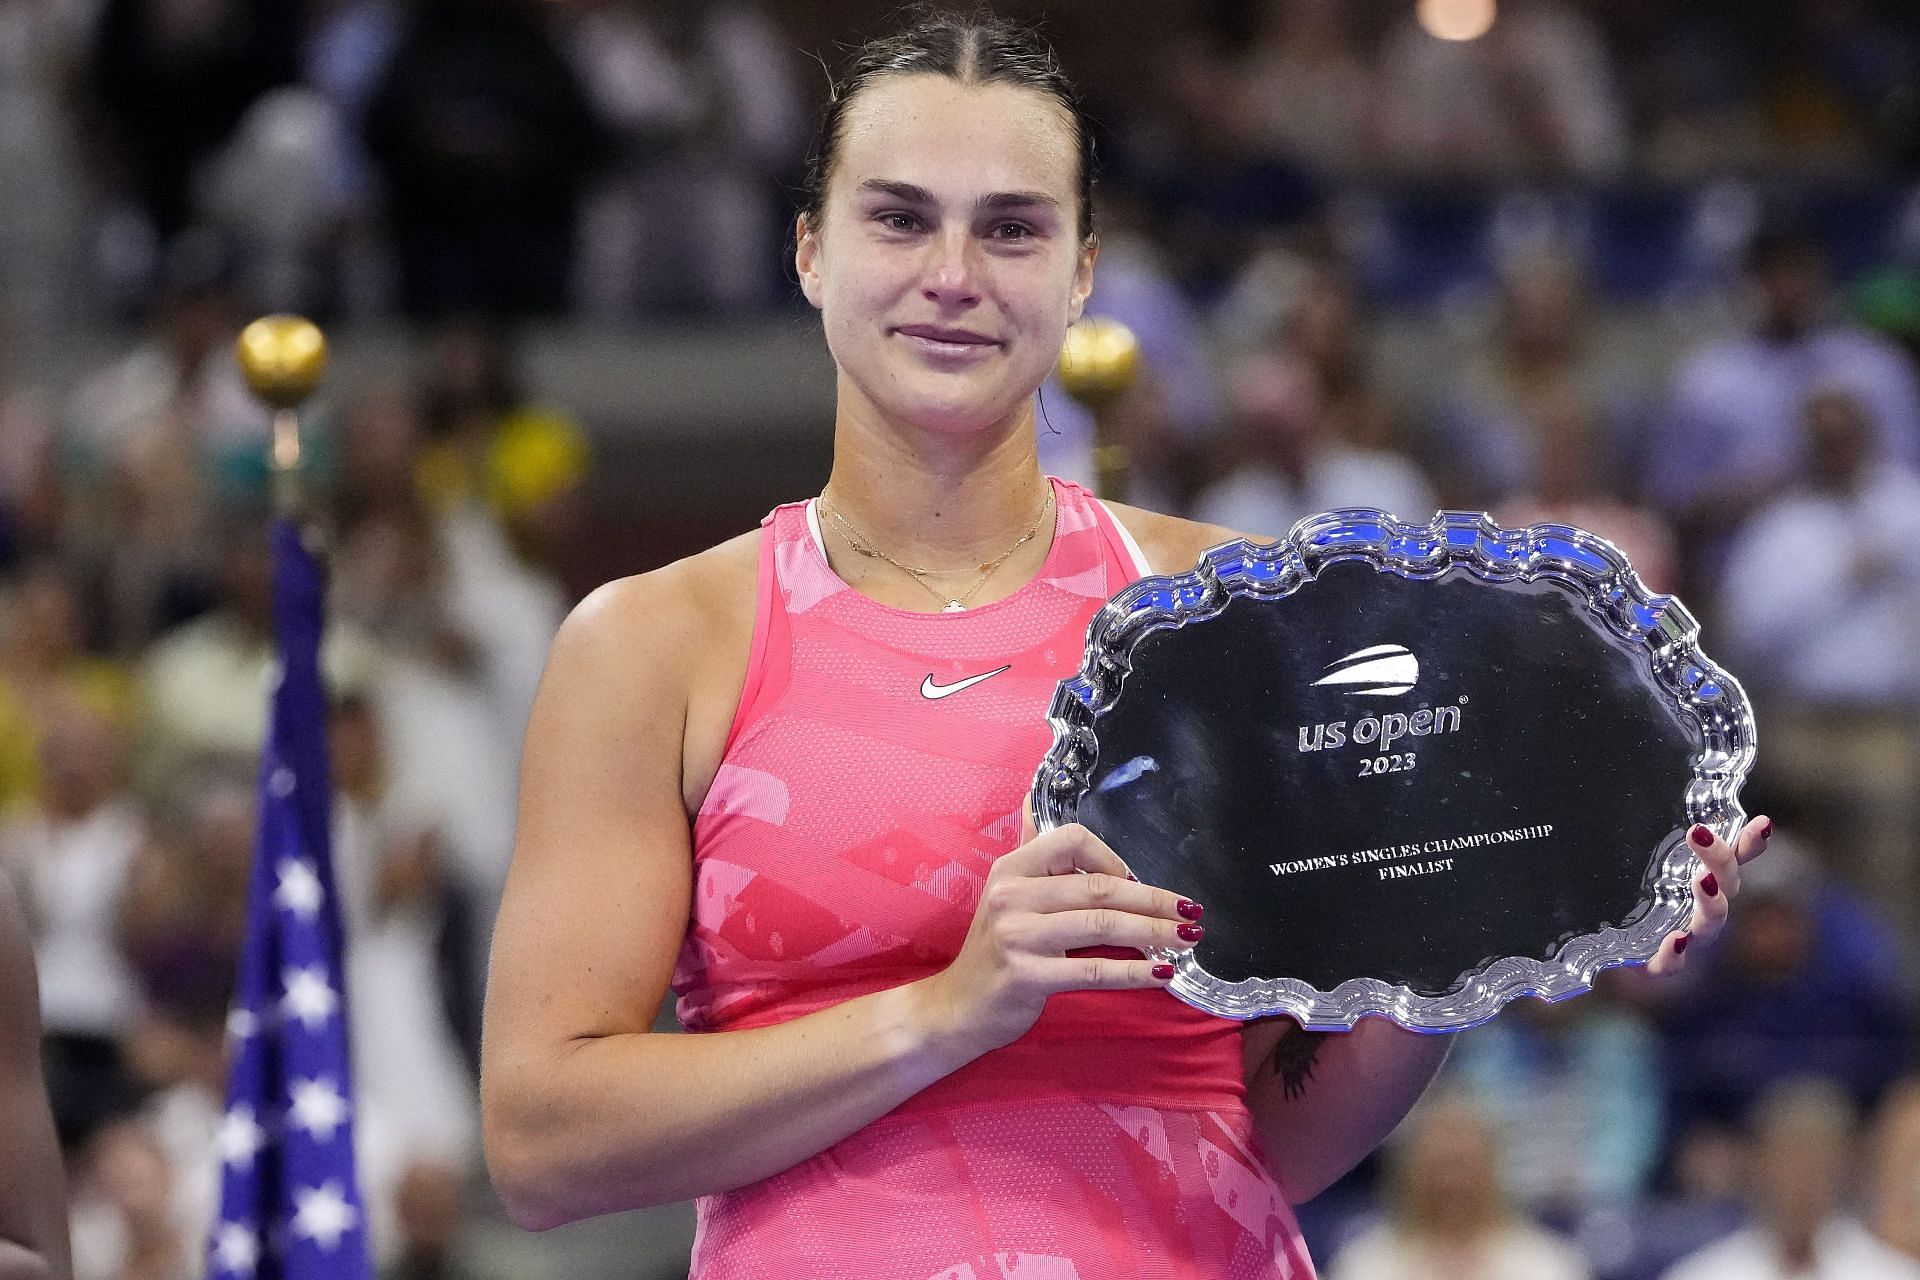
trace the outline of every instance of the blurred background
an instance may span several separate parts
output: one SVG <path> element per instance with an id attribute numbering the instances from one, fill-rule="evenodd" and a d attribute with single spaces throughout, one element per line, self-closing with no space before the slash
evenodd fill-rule
<path id="1" fill-rule="evenodd" d="M 71 1170 L 77 1269 L 83 1280 L 195 1277 L 214 1201 L 223 1033 L 252 835 L 252 775 L 269 681 L 266 424 L 229 355 L 240 323 L 263 310 L 300 309 L 329 327 L 336 363 L 306 430 L 335 559 L 330 635 L 337 848 L 350 943 L 362 1179 L 385 1277 L 684 1277 L 692 1211 L 675 1205 L 529 1236 L 505 1224 L 478 1168 L 474 1083 L 484 951 L 511 844 L 518 742 L 550 636 L 581 594 L 750 528 L 771 505 L 817 492 L 829 465 L 833 369 L 787 258 L 793 196 L 830 64 L 886 20 L 870 0 L 0 0 L 0 871 L 17 878 L 35 920 L 51 1084 Z M 1680 592 L 1755 699 L 1764 747 L 1746 806 L 1777 818 L 1775 850 L 1749 871 L 1731 931 L 1672 983 L 1613 972 L 1594 995 L 1550 1008 L 1525 1001 L 1461 1041 L 1437 1094 L 1381 1153 L 1301 1215 L 1330 1278 L 1645 1277 L 1711 1278 L 1800 1274 L 1775 1256 L 1851 1277 L 1920 1276 L 1920 1117 L 1912 946 L 1920 903 L 1920 9 L 1890 0 L 1321 0 L 1005 0 L 1006 14 L 1042 18 L 1102 125 L 1101 258 L 1092 306 L 1140 334 L 1148 372 L 1113 412 L 1134 460 L 1134 502 L 1275 534 L 1306 512 L 1364 502 L 1422 520 L 1441 504 L 1580 524 L 1618 541 L 1654 588 Z M 1089 480 L 1090 421 L 1050 383 L 1038 431 L 1049 469 Z"/>

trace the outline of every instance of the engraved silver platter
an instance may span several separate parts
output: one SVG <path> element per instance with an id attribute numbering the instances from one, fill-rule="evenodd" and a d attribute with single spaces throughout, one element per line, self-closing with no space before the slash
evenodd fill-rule
<path id="1" fill-rule="evenodd" d="M 1370 1014 L 1428 1033 L 1480 1024 L 1518 995 L 1556 1000 L 1588 989 L 1599 969 L 1650 960 L 1664 935 L 1689 919 L 1694 859 L 1684 834 L 1697 821 L 1731 838 L 1743 820 L 1737 796 L 1755 755 L 1755 720 L 1741 686 L 1699 650 L 1697 622 L 1674 597 L 1651 594 L 1614 545 L 1566 524 L 1502 529 L 1481 513 L 1441 512 L 1426 526 L 1404 524 L 1377 510 L 1351 507 L 1303 520 L 1275 544 L 1239 540 L 1210 549 L 1188 574 L 1143 579 L 1119 593 L 1091 621 L 1083 669 L 1060 684 L 1049 712 L 1055 738 L 1031 792 L 1038 829 L 1080 821 L 1109 843 L 1139 878 L 1204 903 L 1206 938 L 1195 950 L 1159 956 L 1177 964 L 1172 993 L 1205 1011 L 1242 1020 L 1285 1013 L 1312 1030 L 1348 1029 Z"/>

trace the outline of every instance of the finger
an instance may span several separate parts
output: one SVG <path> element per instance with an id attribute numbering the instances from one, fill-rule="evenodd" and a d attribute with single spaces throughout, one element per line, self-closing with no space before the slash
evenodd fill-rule
<path id="1" fill-rule="evenodd" d="M 1148 959 L 1128 960 L 1090 956 L 1074 956 L 1040 961 L 1043 980 L 1055 991 L 1095 989 L 1165 988 L 1174 976 L 1175 966 L 1170 963 Z"/>
<path id="2" fill-rule="evenodd" d="M 1032 796 L 1029 792 L 1023 799 L 1021 813 L 1021 828 L 1018 844 L 1024 845 L 1032 841 L 1037 834 L 1033 817 Z"/>
<path id="3" fill-rule="evenodd" d="M 1064 875 L 1074 871 L 1099 872 L 1125 879 L 1130 875 L 1125 864 L 1112 849 L 1085 827 L 1072 822 L 1039 835 L 999 859 L 1012 873 L 1029 876 Z"/>
<path id="4" fill-rule="evenodd" d="M 1097 872 L 1081 876 L 1057 876 L 1033 879 L 1022 904 L 1035 913 L 1050 913 L 1086 909 L 1109 908 L 1143 916 L 1183 922 L 1199 922 L 1204 914 L 1202 905 L 1165 889 Z"/>
<path id="5" fill-rule="evenodd" d="M 1657 952 L 1647 966 L 1647 972 L 1657 976 L 1669 976 L 1679 972 L 1684 968 L 1686 955 L 1690 942 L 1690 934 L 1683 932 L 1674 932 L 1664 938 Z"/>
<path id="6" fill-rule="evenodd" d="M 1694 907 L 1688 931 L 1692 936 L 1692 945 L 1700 945 L 1709 941 L 1721 931 L 1728 917 L 1730 893 L 1720 888 L 1718 872 L 1703 866 L 1694 879 Z"/>
<path id="7" fill-rule="evenodd" d="M 1742 877 L 1739 860 L 1735 854 L 1734 849 L 1709 828 L 1701 824 L 1695 824 L 1689 830 L 1687 837 L 1689 846 L 1706 869 L 1717 876 L 1719 889 L 1730 899 L 1739 892 Z"/>
<path id="8" fill-rule="evenodd" d="M 1774 828 L 1771 818 L 1761 814 L 1749 821 L 1736 837 L 1735 848 L 1738 862 L 1743 863 L 1749 862 L 1766 851 Z"/>
<path id="9" fill-rule="evenodd" d="M 1129 948 L 1140 951 L 1192 949 L 1204 936 L 1204 928 L 1197 923 L 1156 918 L 1107 908 L 1073 910 L 1026 917 L 1019 927 L 1032 951 L 1063 955 L 1068 950 L 1098 946 Z"/>

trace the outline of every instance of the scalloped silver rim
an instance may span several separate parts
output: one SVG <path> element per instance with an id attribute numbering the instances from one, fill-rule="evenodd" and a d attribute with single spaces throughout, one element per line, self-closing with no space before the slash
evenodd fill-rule
<path id="1" fill-rule="evenodd" d="M 1656 679 L 1703 734 L 1685 799 L 1689 823 L 1701 822 L 1730 840 L 1745 820 L 1737 795 L 1755 757 L 1756 731 L 1750 703 L 1738 682 L 1699 651 L 1697 622 L 1675 597 L 1649 593 L 1622 553 L 1602 537 L 1555 522 L 1504 530 L 1483 513 L 1442 511 L 1426 526 L 1406 524 L 1375 508 L 1345 508 L 1304 519 L 1276 544 L 1239 539 L 1208 549 L 1190 573 L 1143 578 L 1117 594 L 1090 622 L 1083 668 L 1058 686 L 1048 714 L 1055 739 L 1034 780 L 1031 798 L 1037 831 L 1073 822 L 1097 755 L 1094 726 L 1122 691 L 1135 646 L 1148 634 L 1212 617 L 1236 597 L 1275 599 L 1291 595 L 1330 565 L 1356 559 L 1409 578 L 1432 578 L 1461 568 L 1489 582 L 1552 580 L 1570 587 L 1613 633 L 1640 646 Z M 1661 860 L 1647 910 L 1630 927 L 1574 936 L 1547 960 L 1509 956 L 1464 974 L 1458 991 L 1433 997 L 1372 978 L 1352 979 L 1327 992 L 1291 978 L 1224 981 L 1206 971 L 1192 952 L 1155 952 L 1154 958 L 1175 963 L 1174 994 L 1202 1010 L 1239 1020 L 1285 1013 L 1313 1030 L 1350 1030 L 1366 1015 L 1383 1016 L 1414 1031 L 1437 1033 L 1467 1029 L 1491 1018 L 1510 1000 L 1526 994 L 1555 1001 L 1588 990 L 1599 970 L 1650 961 L 1665 935 L 1691 916 L 1693 855 L 1678 832 L 1651 855 Z"/>

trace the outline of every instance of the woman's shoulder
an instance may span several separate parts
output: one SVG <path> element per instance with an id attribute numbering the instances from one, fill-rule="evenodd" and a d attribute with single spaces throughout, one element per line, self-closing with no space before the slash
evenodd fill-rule
<path id="1" fill-rule="evenodd" d="M 565 642 L 601 655 L 622 669 L 638 661 L 683 672 L 698 655 L 722 648 L 731 632 L 744 628 L 751 635 L 762 530 L 756 528 L 719 544 L 651 570 L 609 580 L 593 590 L 570 611 L 556 644 Z"/>
<path id="2" fill-rule="evenodd" d="M 1239 531 L 1224 526 L 1153 511 L 1108 500 L 1106 505 L 1139 545 L 1152 571 L 1156 573 L 1179 573 L 1192 569 L 1204 551 L 1221 543 L 1247 537 L 1270 542 L 1273 535 L 1252 531 Z"/>

